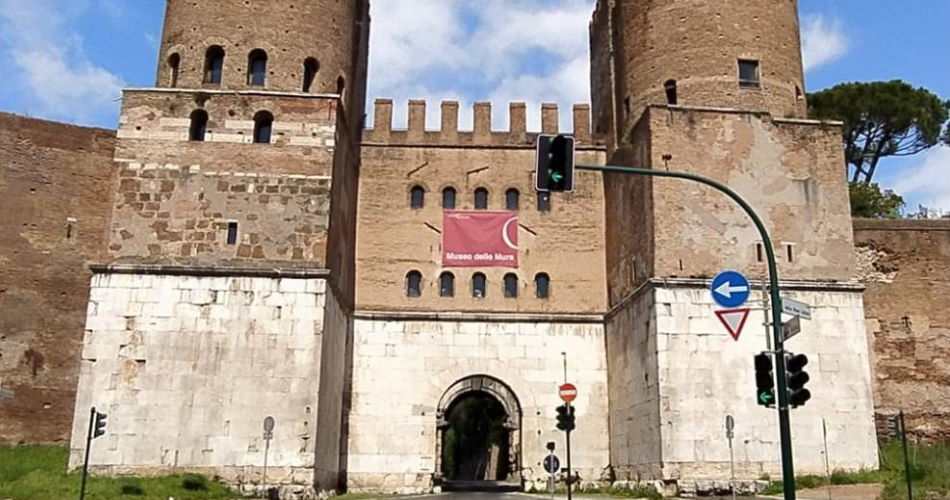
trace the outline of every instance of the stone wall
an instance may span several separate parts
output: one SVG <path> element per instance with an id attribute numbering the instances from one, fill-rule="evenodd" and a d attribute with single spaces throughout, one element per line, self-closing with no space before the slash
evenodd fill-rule
<path id="1" fill-rule="evenodd" d="M 843 162 L 839 125 L 797 120 L 788 120 L 729 110 L 652 106 L 635 129 L 632 149 L 638 158 L 649 153 L 649 166 L 699 174 L 725 183 L 751 204 L 769 229 L 782 280 L 849 281 L 854 267 L 853 234 L 849 212 L 847 180 L 840 173 Z M 653 262 L 639 265 L 659 277 L 710 278 L 724 269 L 735 269 L 757 277 L 765 273 L 765 257 L 759 233 L 746 213 L 723 193 L 698 183 L 675 179 L 653 179 L 648 198 L 653 219 L 647 235 L 652 251 L 630 243 L 623 251 L 641 253 L 613 255 L 611 259 L 637 261 L 649 258 Z M 631 283 L 628 267 L 610 264 L 611 299 L 621 296 L 613 289 L 630 290 L 650 275 L 640 272 Z M 623 192 L 608 185 L 606 204 L 628 203 Z M 620 228 L 608 227 L 607 239 L 633 239 Z M 636 200 L 627 207 L 625 217 L 638 218 Z"/>
<path id="2" fill-rule="evenodd" d="M 660 412 L 660 393 L 657 351 L 658 338 L 653 310 L 655 303 L 653 293 L 644 293 L 611 311 L 607 316 L 605 327 L 609 391 L 609 402 L 610 458 L 618 481 L 637 481 L 640 478 L 661 478 L 662 450 Z"/>
<path id="3" fill-rule="evenodd" d="M 579 171 L 575 193 L 551 195 L 551 212 L 540 212 L 534 180 L 536 166 L 535 135 L 524 132 L 524 109 L 513 104 L 513 112 L 521 111 L 520 119 L 512 115 L 512 125 L 509 131 L 490 131 L 490 108 L 482 104 L 477 106 L 475 132 L 457 131 L 457 104 L 443 103 L 443 128 L 439 131 L 424 131 L 424 102 L 410 103 L 410 128 L 405 131 L 391 131 L 386 116 L 392 111 L 387 102 L 377 104 L 376 129 L 367 131 L 361 176 L 358 238 L 359 308 L 363 310 L 474 311 L 585 313 L 604 312 L 604 211 L 601 175 Z M 443 190 L 450 187 L 457 191 L 456 206 L 459 210 L 474 210 L 474 190 L 485 187 L 489 193 L 488 210 L 506 210 L 506 192 L 511 189 L 519 191 L 519 269 L 447 269 L 442 267 Z M 602 149 L 588 142 L 586 109 L 581 108 L 574 126 L 580 142 L 578 162 L 602 163 Z M 407 298 L 405 278 L 413 269 L 423 274 L 422 297 Z M 551 276 L 551 295 L 547 300 L 535 297 L 534 277 L 543 272 Z M 439 297 L 439 276 L 446 270 L 455 274 L 455 297 Z M 503 275 L 513 271 L 520 277 L 518 298 L 503 297 Z M 485 298 L 472 297 L 471 280 L 476 271 L 488 275 Z M 410 192 L 417 185 L 425 190 L 425 204 L 420 210 L 410 207 Z M 545 127 L 558 126 L 556 108 L 545 108 Z"/>
<path id="4" fill-rule="evenodd" d="M 881 434 L 887 434 L 886 418 L 905 410 L 908 429 L 922 440 L 950 440 L 950 367 L 950 311 L 947 306 L 950 295 L 950 220 L 907 220 L 893 221 L 855 220 L 855 238 L 858 249 L 858 277 L 866 286 L 865 296 L 868 337 L 873 346 L 875 407 Z"/>
<path id="5" fill-rule="evenodd" d="M 547 454 L 545 443 L 555 441 L 563 463 L 564 434 L 556 429 L 557 386 L 565 380 L 561 352 L 568 352 L 568 378 L 578 387 L 577 426 L 572 463 L 584 482 L 596 482 L 608 476 L 607 368 L 602 324 L 593 318 L 587 322 L 549 316 L 515 319 L 502 314 L 482 318 L 459 316 L 454 319 L 437 319 L 431 315 L 377 314 L 357 313 L 354 337 L 353 409 L 350 414 L 348 469 L 350 491 L 368 491 L 386 493 L 416 493 L 429 491 L 438 470 L 440 402 L 453 385 L 467 377 L 486 375 L 509 387 L 521 409 L 520 440 L 522 472 L 527 485 L 543 488 L 547 477 L 540 463 Z"/>
<path id="6" fill-rule="evenodd" d="M 114 174 L 112 159 L 115 142 L 114 131 L 80 127 L 0 113 L 0 386 L 15 392 L 13 399 L 0 400 L 0 444 L 60 444 L 66 442 L 72 417 L 89 277 L 88 264 L 99 259 L 105 250 Z"/>
<path id="7" fill-rule="evenodd" d="M 321 347 L 326 328 L 340 325 L 324 325 L 327 292 L 324 272 L 304 272 L 238 277 L 211 270 L 191 270 L 190 275 L 154 274 L 142 267 L 136 275 L 103 271 L 92 279 L 70 460 L 70 467 L 81 466 L 90 406 L 109 415 L 106 435 L 95 441 L 91 462 L 97 472 L 147 474 L 191 470 L 217 475 L 232 483 L 259 483 L 264 461 L 263 418 L 273 416 L 277 422 L 273 440 L 270 444 L 268 480 L 274 483 L 312 485 L 318 418 Z"/>
<path id="8" fill-rule="evenodd" d="M 762 294 L 755 292 L 749 306 L 754 308 L 739 341 L 734 341 L 713 313 L 719 308 L 713 303 L 707 284 L 690 280 L 658 280 L 647 285 L 620 316 L 629 318 L 608 324 L 608 345 L 612 379 L 622 386 L 629 380 L 632 397 L 621 391 L 612 402 L 619 412 L 611 420 L 612 454 L 619 479 L 635 479 L 640 473 L 650 478 L 677 481 L 682 487 L 691 481 L 729 478 L 729 449 L 724 430 L 725 415 L 732 415 L 736 422 L 735 456 L 737 477 L 752 480 L 764 475 L 781 476 L 777 412 L 757 406 L 753 356 L 766 349 Z M 782 295 L 813 305 L 813 321 L 802 321 L 802 332 L 785 344 L 788 351 L 809 355 L 809 388 L 815 396 L 806 406 L 791 411 L 796 471 L 802 474 L 824 474 L 823 423 L 827 426 L 830 468 L 853 470 L 877 467 L 878 458 L 872 406 L 869 349 L 865 334 L 860 286 L 785 284 Z M 625 335 L 631 335 L 633 342 L 624 344 Z M 655 341 L 646 335 L 655 329 Z M 644 408 L 630 407 L 639 400 Z M 657 447 L 650 437 L 661 440 Z M 622 408 L 634 408 L 626 415 Z M 633 418 L 621 423 L 620 417 Z M 632 335 L 621 328 L 633 329 Z"/>
<path id="9" fill-rule="evenodd" d="M 110 255 L 119 262 L 198 263 L 228 262 L 232 265 L 265 265 L 270 262 L 284 261 L 306 266 L 324 267 L 329 223 L 331 178 L 326 175 L 289 175 L 204 171 L 198 166 L 157 165 L 131 163 L 120 166 L 119 181 L 111 231 Z M 229 227 L 236 223 L 237 238 L 233 244 L 228 242 Z"/>

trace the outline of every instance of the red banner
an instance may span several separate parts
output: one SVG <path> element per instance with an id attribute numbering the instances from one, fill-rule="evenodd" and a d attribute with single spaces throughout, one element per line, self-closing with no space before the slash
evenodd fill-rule
<path id="1" fill-rule="evenodd" d="M 518 216 L 516 212 L 458 211 L 444 211 L 443 222 L 443 267 L 518 267 Z"/>

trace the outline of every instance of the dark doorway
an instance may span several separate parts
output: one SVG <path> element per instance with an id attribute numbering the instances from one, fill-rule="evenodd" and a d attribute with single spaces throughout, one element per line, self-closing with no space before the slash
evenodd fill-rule
<path id="1" fill-rule="evenodd" d="M 493 396 L 484 392 L 470 392 L 457 400 L 446 413 L 445 418 L 447 425 L 442 434 L 442 473 L 446 480 L 453 481 L 506 481 L 511 473 L 509 459 L 510 430 L 508 425 L 509 417 L 503 405 Z"/>

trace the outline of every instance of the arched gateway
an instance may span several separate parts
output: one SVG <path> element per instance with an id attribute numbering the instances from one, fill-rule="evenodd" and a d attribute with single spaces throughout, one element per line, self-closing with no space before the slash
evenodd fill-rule
<path id="1" fill-rule="evenodd" d="M 494 481 L 521 482 L 521 429 L 522 409 L 517 397 L 509 387 L 498 379 L 484 375 L 475 375 L 457 381 L 442 395 L 437 408 L 436 470 L 435 479 L 439 484 L 449 481 Z"/>

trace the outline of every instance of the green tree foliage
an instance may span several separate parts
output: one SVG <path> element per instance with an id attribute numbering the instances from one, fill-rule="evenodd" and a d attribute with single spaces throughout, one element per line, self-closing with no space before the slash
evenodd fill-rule
<path id="1" fill-rule="evenodd" d="M 879 185 L 874 183 L 852 182 L 850 186 L 850 196 L 852 211 L 852 215 L 856 217 L 882 219 L 896 219 L 901 217 L 901 211 L 905 205 L 904 199 L 892 190 L 882 190 Z"/>
<path id="2" fill-rule="evenodd" d="M 848 165 L 852 168 L 851 182 L 871 184 L 880 160 L 885 157 L 914 155 L 941 143 L 950 144 L 950 130 L 945 129 L 950 111 L 950 101 L 944 102 L 938 96 L 923 88 L 915 88 L 899 79 L 890 82 L 844 83 L 809 96 L 809 106 L 812 117 L 823 120 L 839 120 L 844 122 L 844 140 Z"/>

